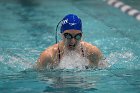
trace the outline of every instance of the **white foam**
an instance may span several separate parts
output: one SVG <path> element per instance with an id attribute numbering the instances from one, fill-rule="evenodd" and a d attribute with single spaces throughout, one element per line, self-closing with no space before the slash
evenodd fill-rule
<path id="1" fill-rule="evenodd" d="M 88 59 L 85 58 L 81 56 L 81 55 L 74 51 L 67 51 L 69 52 L 65 53 L 58 67 L 58 68 L 63 69 L 75 69 L 76 68 L 80 69 L 84 69 L 86 68 L 84 67 L 89 65 L 89 63 Z"/>

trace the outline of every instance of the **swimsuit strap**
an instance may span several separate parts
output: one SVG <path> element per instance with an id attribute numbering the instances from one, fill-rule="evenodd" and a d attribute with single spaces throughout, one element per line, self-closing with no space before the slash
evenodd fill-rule
<path id="1" fill-rule="evenodd" d="M 85 57 L 84 52 L 84 50 L 81 44 L 81 49 L 83 57 Z"/>
<path id="2" fill-rule="evenodd" d="M 59 62 L 60 64 L 60 60 L 61 58 L 59 46 L 58 47 L 58 54 Z M 82 56 L 85 57 L 84 50 L 82 46 L 81 44 L 81 46 Z"/>
<path id="3" fill-rule="evenodd" d="M 60 62 L 60 58 L 61 58 L 59 46 L 58 47 L 58 52 L 59 64 Z"/>

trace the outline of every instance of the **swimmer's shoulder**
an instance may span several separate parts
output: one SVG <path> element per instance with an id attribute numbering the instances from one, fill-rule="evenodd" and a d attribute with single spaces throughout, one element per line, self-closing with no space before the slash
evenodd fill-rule
<path id="1" fill-rule="evenodd" d="M 87 56 L 90 61 L 90 63 L 94 65 L 94 66 L 98 66 L 99 61 L 102 57 L 102 54 L 99 48 L 98 48 L 94 45 L 91 44 L 87 42 L 81 42 L 82 46 L 86 48 L 86 50 Z"/>
<path id="2" fill-rule="evenodd" d="M 56 53 L 58 48 L 58 44 L 55 44 L 45 49 L 41 54 L 37 62 L 38 67 L 41 68 L 42 68 L 46 67 L 48 63 L 52 63 L 53 62 L 52 58 L 54 57 Z"/>
<path id="3" fill-rule="evenodd" d="M 98 49 L 96 46 L 90 43 L 83 41 L 81 41 L 82 46 L 84 46 L 86 48 L 91 50 L 92 49 L 96 49 L 94 50 Z"/>
<path id="4" fill-rule="evenodd" d="M 100 49 L 96 46 L 87 42 L 83 41 L 81 43 L 83 47 L 85 47 L 87 52 L 88 52 L 89 55 L 95 53 L 93 54 L 102 55 Z"/>
<path id="5" fill-rule="evenodd" d="M 50 56 L 57 52 L 58 50 L 58 44 L 53 44 L 55 45 L 50 46 L 43 51 L 43 52 L 46 56 L 46 53 L 49 57 Z"/>

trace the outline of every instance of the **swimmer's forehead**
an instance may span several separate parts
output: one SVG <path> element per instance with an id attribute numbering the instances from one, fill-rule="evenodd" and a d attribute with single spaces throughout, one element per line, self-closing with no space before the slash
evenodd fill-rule
<path id="1" fill-rule="evenodd" d="M 65 33 L 76 34 L 83 33 L 79 30 L 65 30 L 63 34 Z"/>

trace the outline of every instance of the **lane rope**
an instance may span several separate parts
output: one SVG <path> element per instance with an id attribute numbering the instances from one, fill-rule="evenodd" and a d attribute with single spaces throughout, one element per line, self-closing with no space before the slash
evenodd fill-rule
<path id="1" fill-rule="evenodd" d="M 110 5 L 121 10 L 122 12 L 126 13 L 130 16 L 131 16 L 135 17 L 139 22 L 140 20 L 140 11 L 138 11 L 138 10 L 131 7 L 132 6 L 127 5 L 122 2 L 118 0 L 106 0 L 108 5 Z"/>

